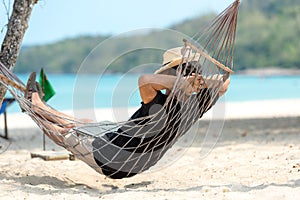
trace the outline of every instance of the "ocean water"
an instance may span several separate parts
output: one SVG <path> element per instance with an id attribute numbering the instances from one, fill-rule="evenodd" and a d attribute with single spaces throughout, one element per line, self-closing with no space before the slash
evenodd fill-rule
<path id="1" fill-rule="evenodd" d="M 59 110 L 67 110 L 89 108 L 131 107 L 136 107 L 140 105 L 141 100 L 138 91 L 137 83 L 139 75 L 127 74 L 123 75 L 119 74 L 98 76 L 100 75 L 79 75 L 69 74 L 59 75 L 49 74 L 48 77 L 57 94 L 47 102 L 53 107 Z M 265 76 L 267 77 L 244 75 L 232 75 L 230 87 L 224 99 L 229 102 L 244 101 L 271 100 L 274 99 L 287 99 L 300 98 L 300 76 Z M 9 113 L 20 112 L 19 106 L 15 103 L 7 109 Z M 25 83 L 29 75 L 27 74 L 19 74 L 18 77 Z"/>

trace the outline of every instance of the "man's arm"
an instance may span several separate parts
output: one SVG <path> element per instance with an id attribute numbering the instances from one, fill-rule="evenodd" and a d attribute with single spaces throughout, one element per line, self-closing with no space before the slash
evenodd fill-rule
<path id="1" fill-rule="evenodd" d="M 140 95 L 142 99 L 142 101 L 146 104 L 150 102 L 154 99 L 157 94 L 157 90 L 158 91 L 166 89 L 167 91 L 171 91 L 175 82 L 177 77 L 175 76 L 159 74 L 145 74 L 140 77 L 138 82 L 139 86 Z"/>
<path id="2" fill-rule="evenodd" d="M 219 97 L 220 97 L 225 94 L 228 89 L 230 82 L 230 77 L 228 77 L 224 82 L 223 80 L 223 76 L 215 78 L 210 76 L 205 78 L 204 77 L 205 86 L 208 88 L 219 88 Z"/>
<path id="3" fill-rule="evenodd" d="M 220 97 L 225 94 L 228 89 L 230 82 L 230 78 L 228 78 L 223 84 L 221 88 L 220 87 L 219 96 Z"/>
<path id="4" fill-rule="evenodd" d="M 167 93 L 171 91 L 176 81 L 177 77 L 172 75 L 154 74 L 145 74 L 140 77 L 138 82 L 139 86 L 140 94 L 142 101 L 146 104 L 150 102 L 154 99 L 157 94 L 157 91 L 163 90 L 167 90 Z M 181 83 L 180 81 L 180 86 L 185 92 L 188 96 L 191 92 L 197 92 L 201 89 L 208 87 L 204 82 L 202 76 L 190 76 L 188 77 L 183 77 Z M 223 84 L 219 92 L 219 96 L 222 96 L 227 90 L 230 83 L 230 79 L 228 78 Z M 216 87 L 216 85 L 213 86 Z"/>

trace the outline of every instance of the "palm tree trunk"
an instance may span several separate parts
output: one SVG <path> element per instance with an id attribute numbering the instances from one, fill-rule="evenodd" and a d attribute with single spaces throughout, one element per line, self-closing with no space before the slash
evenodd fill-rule
<path id="1" fill-rule="evenodd" d="M 17 60 L 25 33 L 28 27 L 28 23 L 34 4 L 36 4 L 38 0 L 15 0 L 14 3 L 12 13 L 9 19 L 7 30 L 6 34 L 1 47 L 0 58 L 0 62 L 2 62 L 8 69 L 12 71 L 17 61 Z M 6 92 L 5 88 L 2 86 L 0 86 L 0 102 L 2 102 Z"/>

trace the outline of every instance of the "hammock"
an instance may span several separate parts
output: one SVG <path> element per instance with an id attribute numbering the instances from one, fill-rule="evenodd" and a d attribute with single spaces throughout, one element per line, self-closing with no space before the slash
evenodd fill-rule
<path id="1" fill-rule="evenodd" d="M 176 49 L 175 54 L 180 54 L 180 59 L 177 59 L 177 67 L 167 68 L 174 60 L 167 63 L 159 70 L 156 73 L 166 70 L 175 69 L 177 73 L 176 81 L 171 92 L 168 96 L 159 92 L 160 97 L 165 98 L 164 104 L 158 104 L 154 102 L 151 108 L 151 112 L 143 116 L 137 111 L 129 120 L 121 122 L 105 122 L 89 123 L 74 119 L 64 115 L 58 115 L 52 114 L 41 108 L 39 114 L 32 111 L 33 104 L 24 97 L 25 85 L 12 73 L 1 64 L 0 71 L 0 83 L 5 86 L 18 102 L 25 111 L 35 122 L 49 137 L 58 139 L 58 145 L 62 146 L 71 152 L 78 158 L 86 163 L 100 173 L 115 179 L 130 177 L 145 171 L 157 163 L 179 138 L 185 134 L 215 103 L 218 99 L 218 95 L 223 82 L 228 78 L 230 73 L 233 73 L 233 58 L 239 0 L 237 0 L 226 9 L 213 20 L 210 26 L 201 33 L 197 33 L 190 39 L 187 38 L 183 39 L 183 46 Z M 185 76 L 193 75 L 201 76 L 205 82 L 206 88 L 187 96 L 185 90 L 188 88 L 182 88 L 181 79 Z M 61 134 L 56 128 L 51 128 L 54 124 L 58 127 L 64 127 L 67 125 L 76 125 L 66 134 Z M 61 120 L 69 122 L 67 124 L 60 124 Z M 49 120 L 50 117 L 57 121 Z"/>

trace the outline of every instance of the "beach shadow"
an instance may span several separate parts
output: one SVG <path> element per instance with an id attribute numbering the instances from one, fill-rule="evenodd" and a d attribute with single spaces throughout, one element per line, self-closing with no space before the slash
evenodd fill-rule
<path id="1" fill-rule="evenodd" d="M 118 190 L 119 188 L 120 187 L 110 184 L 103 184 L 101 185 L 105 188 L 109 188 L 111 190 Z"/>
<path id="2" fill-rule="evenodd" d="M 268 184 L 263 184 L 256 186 L 251 187 L 243 185 L 230 185 L 226 187 L 230 187 L 233 192 L 249 192 L 253 190 L 262 190 L 268 187 L 274 186 L 275 187 L 286 187 L 295 188 L 300 187 L 300 179 L 296 180 L 292 180 L 287 183 L 283 184 L 272 183 Z"/>
<path id="3" fill-rule="evenodd" d="M 228 192 L 242 192 L 246 193 L 251 191 L 254 190 L 262 190 L 271 186 L 280 187 L 286 187 L 295 188 L 300 187 L 300 179 L 296 180 L 292 180 L 285 184 L 269 183 L 271 184 L 263 184 L 256 186 L 251 187 L 249 186 L 239 184 L 233 185 L 234 184 L 222 185 L 204 185 L 191 187 L 181 188 L 156 188 L 150 189 L 146 187 L 154 182 L 148 181 L 144 181 L 140 183 L 135 183 L 127 185 L 124 186 L 124 188 L 112 187 L 110 186 L 112 189 L 108 191 L 104 192 L 101 193 L 101 196 L 113 194 L 117 194 L 116 193 L 120 194 L 128 192 L 129 190 L 131 191 L 147 193 L 151 193 L 168 192 L 172 193 L 175 192 L 184 192 L 182 193 L 191 192 L 200 192 L 205 188 L 209 188 L 213 189 L 220 188 L 229 188 Z"/>
<path id="4" fill-rule="evenodd" d="M 11 141 L 5 139 L 1 137 L 0 138 L 0 154 L 4 153 L 9 148 L 11 144 Z"/>
<path id="5" fill-rule="evenodd" d="M 126 189 L 136 189 L 146 187 L 154 182 L 150 181 L 143 181 L 139 183 L 134 183 L 128 184 L 123 187 Z M 101 185 L 105 188 L 109 188 L 112 192 L 113 191 L 120 189 L 119 187 L 111 184 L 103 184 Z"/>
<path id="6" fill-rule="evenodd" d="M 240 184 L 210 185 L 201 185 L 189 187 L 182 188 L 174 187 L 159 188 L 155 188 L 155 182 L 151 181 L 142 181 L 137 183 L 133 183 L 127 184 L 122 187 L 116 186 L 112 184 L 102 184 L 102 187 L 107 189 L 94 188 L 88 185 L 74 182 L 70 180 L 62 180 L 55 177 L 45 176 L 37 176 L 33 175 L 23 176 L 19 176 L 17 175 L 13 176 L 0 173 L 0 179 L 12 180 L 13 181 L 22 184 L 22 189 L 17 185 L 13 183 L 12 185 L 12 189 L 20 190 L 20 189 L 25 191 L 28 193 L 35 193 L 39 195 L 52 194 L 80 194 L 85 193 L 92 197 L 97 197 L 106 195 L 127 193 L 125 192 L 131 191 L 147 193 L 153 193 L 166 192 L 170 193 L 175 192 L 204 192 L 205 187 L 206 188 L 216 189 L 221 188 L 228 188 L 228 192 L 241 192 L 246 193 L 255 190 L 264 190 L 264 189 L 272 186 L 277 187 L 286 187 L 295 188 L 300 187 L 300 179 L 295 180 L 291 180 L 286 183 L 280 184 L 275 183 L 256 185 L 258 186 L 248 186 Z M 147 187 L 151 186 L 152 188 Z"/>
<path id="7" fill-rule="evenodd" d="M 124 184 L 124 188 L 120 188 L 117 186 L 110 184 L 103 184 L 101 185 L 105 188 L 109 188 L 109 190 L 103 191 L 101 192 L 101 196 L 106 195 L 118 193 L 123 193 L 131 189 L 131 190 L 140 191 L 144 191 L 141 189 L 142 190 L 138 190 L 136 189 L 142 188 L 146 188 L 154 182 L 152 181 L 141 181 L 143 182 L 136 183 L 132 183 L 125 185 Z"/>
<path id="8" fill-rule="evenodd" d="M 138 192 L 145 193 L 152 193 L 167 192 L 171 192 L 169 193 L 176 192 L 186 192 L 197 191 L 201 191 L 202 188 L 206 186 L 199 186 L 184 188 L 178 189 L 180 188 L 157 188 L 151 189 L 147 188 L 147 183 L 145 186 L 144 183 L 146 182 L 140 182 L 142 183 L 137 183 L 126 185 L 125 184 L 124 188 L 119 188 L 115 190 L 106 191 L 101 193 L 101 196 L 109 195 L 114 194 L 120 194 L 125 193 L 129 191 L 134 191 L 138 193 Z"/>
<path id="9" fill-rule="evenodd" d="M 0 179 L 12 180 L 13 181 L 21 184 L 24 189 L 21 189 L 27 192 L 31 193 L 35 193 L 40 195 L 44 195 L 47 190 L 53 194 L 55 193 L 62 194 L 60 193 L 71 194 L 81 194 L 83 191 L 86 192 L 90 191 L 89 195 L 92 196 L 97 197 L 100 192 L 97 188 L 93 188 L 85 184 L 71 182 L 67 180 L 61 180 L 55 177 L 47 176 L 37 176 L 33 175 L 21 176 L 10 176 L 12 175 L 7 176 L 4 174 L 0 174 Z M 21 188 L 14 185 L 16 184 L 12 184 L 12 187 L 17 187 L 16 189 L 21 190 L 19 189 Z"/>
<path id="10" fill-rule="evenodd" d="M 151 181 L 143 181 L 139 183 L 135 183 L 129 184 L 124 186 L 125 189 L 137 189 L 142 187 L 146 187 L 154 182 Z"/>
<path id="11" fill-rule="evenodd" d="M 56 189 L 65 189 L 70 188 L 75 186 L 72 184 L 70 184 L 57 178 L 48 176 L 41 176 L 43 177 L 32 175 L 28 175 L 30 176 L 22 177 L 13 177 L 12 179 L 16 181 L 16 182 L 20 182 L 22 185 L 26 185 L 26 184 L 34 186 L 42 185 L 46 184 L 51 186 L 55 188 Z"/>

